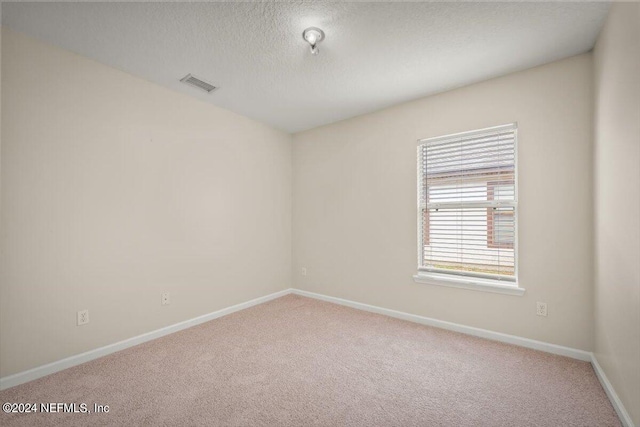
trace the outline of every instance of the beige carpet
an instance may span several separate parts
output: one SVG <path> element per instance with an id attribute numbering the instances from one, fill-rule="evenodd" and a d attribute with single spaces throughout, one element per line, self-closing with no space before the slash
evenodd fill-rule
<path id="1" fill-rule="evenodd" d="M 0 393 L 0 402 L 54 402 L 110 405 L 109 414 L 0 414 L 2 426 L 25 425 L 98 425 L 327 426 L 619 426 L 619 422 L 589 363 L 463 335 L 301 297 L 290 295 L 5 391 Z"/>

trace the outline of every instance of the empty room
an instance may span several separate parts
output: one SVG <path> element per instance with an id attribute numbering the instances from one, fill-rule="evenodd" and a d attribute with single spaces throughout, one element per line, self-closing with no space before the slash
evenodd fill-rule
<path id="1" fill-rule="evenodd" d="M 231 2 L 15 2 L 0 2 L 0 397 L 2 426 L 149 426 L 640 427 L 640 2 L 358 2 L 266 1 Z"/>

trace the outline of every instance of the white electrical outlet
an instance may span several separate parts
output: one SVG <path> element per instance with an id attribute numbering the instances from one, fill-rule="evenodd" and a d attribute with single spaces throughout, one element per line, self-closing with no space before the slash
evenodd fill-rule
<path id="1" fill-rule="evenodd" d="M 546 317 L 547 315 L 547 303 L 541 302 L 537 302 L 536 309 L 536 313 L 538 316 L 542 316 Z"/>
<path id="2" fill-rule="evenodd" d="M 169 305 L 170 303 L 170 295 L 167 291 L 167 293 L 162 293 L 161 300 L 161 305 Z"/>
<path id="3" fill-rule="evenodd" d="M 80 326 L 89 323 L 89 311 L 87 310 L 82 310 L 77 312 L 77 325 Z"/>
<path id="4" fill-rule="evenodd" d="M 305 267 L 301 268 L 301 272 L 302 276 L 306 276 L 307 274 L 307 269 L 308 268 Z"/>

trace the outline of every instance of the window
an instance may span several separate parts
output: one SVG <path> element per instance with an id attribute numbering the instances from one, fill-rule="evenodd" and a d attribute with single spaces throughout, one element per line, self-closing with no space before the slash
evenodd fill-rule
<path id="1" fill-rule="evenodd" d="M 418 158 L 419 274 L 450 278 L 477 278 L 482 283 L 516 286 L 517 236 L 516 125 L 512 124 L 460 134 L 421 140 L 418 149 Z"/>

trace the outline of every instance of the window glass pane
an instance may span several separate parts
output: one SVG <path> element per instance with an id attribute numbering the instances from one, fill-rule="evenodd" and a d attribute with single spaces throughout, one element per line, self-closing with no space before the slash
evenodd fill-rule
<path id="1" fill-rule="evenodd" d="M 500 185 L 496 185 L 494 188 L 494 200 L 514 200 L 515 194 L 515 186 L 512 184 L 504 184 Z"/>
<path id="2" fill-rule="evenodd" d="M 508 212 L 503 210 L 499 210 L 493 213 L 493 242 L 496 244 L 508 244 L 513 245 L 514 241 L 515 222 L 514 219 L 513 212 Z"/>
<path id="3" fill-rule="evenodd" d="M 515 249 L 488 245 L 487 208 L 440 208 L 438 209 L 429 209 L 428 221 L 429 231 L 429 239 L 424 246 L 424 253 L 423 266 L 432 268 L 489 274 L 511 275 L 515 274 Z M 509 212 L 505 211 L 499 215 L 499 228 L 494 230 L 502 241 L 513 241 L 514 235 L 513 208 L 508 208 Z"/>
<path id="4" fill-rule="evenodd" d="M 455 202 L 478 201 L 482 201 L 487 200 L 487 189 L 486 185 L 469 184 L 457 186 L 449 185 L 433 185 L 429 186 L 429 202 L 437 203 L 444 202 Z"/>

